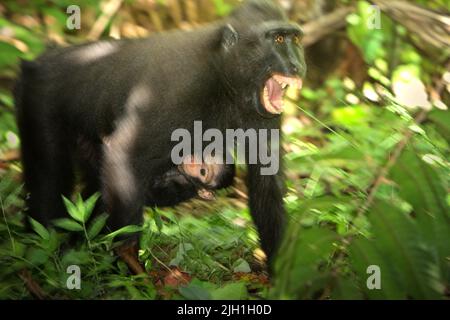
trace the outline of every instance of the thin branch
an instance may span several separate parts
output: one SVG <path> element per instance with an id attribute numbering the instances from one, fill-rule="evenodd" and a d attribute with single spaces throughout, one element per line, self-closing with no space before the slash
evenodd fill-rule
<path id="1" fill-rule="evenodd" d="M 108 24 L 112 18 L 117 12 L 120 8 L 122 4 L 123 0 L 111 0 L 106 4 L 105 4 L 103 12 L 94 24 L 87 37 L 87 39 L 92 41 L 99 39 L 105 30 Z"/>
<path id="2" fill-rule="evenodd" d="M 412 33 L 417 35 L 422 40 L 429 45 L 438 49 L 445 50 L 447 51 L 450 46 L 450 17 L 447 15 L 439 13 L 405 1 L 379 0 L 370 0 L 371 3 L 379 7 L 384 12 L 394 20 L 407 28 Z"/>
<path id="3" fill-rule="evenodd" d="M 305 38 L 303 41 L 305 47 L 310 46 L 324 38 L 326 36 L 338 30 L 343 28 L 347 25 L 346 18 L 348 15 L 354 11 L 354 7 L 345 7 L 336 10 L 328 14 L 323 16 L 318 19 L 307 23 L 303 25 L 303 29 L 305 33 Z"/>
<path id="4" fill-rule="evenodd" d="M 30 293 L 37 299 L 40 300 L 45 300 L 47 297 L 46 293 L 42 290 L 38 283 L 33 279 L 29 270 L 25 269 L 24 269 L 19 272 L 19 277 L 24 281 L 25 285 Z"/>
<path id="5" fill-rule="evenodd" d="M 365 213 L 366 209 L 367 211 L 373 203 L 375 199 L 376 194 L 379 188 L 384 182 L 391 169 L 395 164 L 399 158 L 402 154 L 407 145 L 410 141 L 414 134 L 413 130 L 406 129 L 403 139 L 399 142 L 391 155 L 385 166 L 380 169 L 379 173 L 370 188 L 368 194 L 365 204 L 360 207 L 357 213 L 357 217 L 358 217 Z M 418 125 L 425 121 L 427 116 L 428 112 L 427 110 L 422 110 L 415 119 L 414 122 Z"/>

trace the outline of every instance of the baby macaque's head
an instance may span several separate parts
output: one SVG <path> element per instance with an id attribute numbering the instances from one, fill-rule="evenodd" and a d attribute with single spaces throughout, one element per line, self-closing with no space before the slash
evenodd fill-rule
<path id="1" fill-rule="evenodd" d="M 186 157 L 181 165 L 178 166 L 178 170 L 185 176 L 195 185 L 198 187 L 197 193 L 200 198 L 207 200 L 214 200 L 215 196 L 213 191 L 230 186 L 234 175 L 234 166 L 224 164 L 222 158 L 214 157 L 208 157 L 202 162 L 200 158 L 194 155 Z"/>

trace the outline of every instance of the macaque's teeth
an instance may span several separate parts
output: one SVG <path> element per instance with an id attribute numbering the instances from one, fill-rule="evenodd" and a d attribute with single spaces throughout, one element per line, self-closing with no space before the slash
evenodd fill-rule
<path id="1" fill-rule="evenodd" d="M 296 89 L 301 89 L 302 87 L 302 80 L 299 78 L 290 78 L 289 81 L 289 86 Z"/>
<path id="2" fill-rule="evenodd" d="M 273 78 L 275 80 L 281 85 L 284 90 L 287 87 L 285 86 L 289 86 L 296 89 L 301 89 L 303 85 L 303 82 L 301 78 L 297 77 L 287 77 L 279 75 L 274 75 Z"/>

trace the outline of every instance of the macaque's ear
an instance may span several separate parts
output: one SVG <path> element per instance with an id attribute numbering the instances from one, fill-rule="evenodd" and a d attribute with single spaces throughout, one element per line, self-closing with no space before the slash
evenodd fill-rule
<path id="1" fill-rule="evenodd" d="M 229 24 L 227 24 L 224 29 L 223 31 L 222 40 L 222 46 L 225 50 L 226 51 L 230 50 L 234 45 L 236 45 L 239 39 L 239 36 L 235 29 Z"/>

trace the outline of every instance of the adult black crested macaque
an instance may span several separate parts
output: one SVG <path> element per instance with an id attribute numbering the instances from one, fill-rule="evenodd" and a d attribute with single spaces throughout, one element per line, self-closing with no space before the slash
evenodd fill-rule
<path id="1" fill-rule="evenodd" d="M 215 128 L 223 132 L 227 129 L 280 129 L 283 98 L 286 86 L 301 87 L 306 68 L 301 42 L 302 32 L 298 26 L 289 22 L 283 12 L 271 1 L 251 0 L 244 3 L 226 19 L 191 31 L 179 31 L 157 34 L 145 39 L 102 41 L 49 51 L 33 62 L 24 62 L 16 90 L 17 114 L 21 137 L 25 184 L 29 193 L 28 204 L 29 215 L 45 224 L 65 214 L 61 195 L 69 196 L 73 190 L 75 165 L 82 169 L 89 193 L 101 190 L 103 203 L 109 214 L 108 228 L 114 230 L 126 225 L 141 223 L 143 207 L 150 191 L 157 178 L 174 169 L 170 153 L 176 142 L 170 141 L 174 129 L 184 128 L 192 132 L 194 121 L 202 121 L 204 130 Z M 247 157 L 247 180 L 250 210 L 260 237 L 262 248 L 271 260 L 281 240 L 285 222 L 283 203 L 284 188 L 282 170 L 276 175 L 261 175 L 262 163 L 250 164 Z M 91 161 L 79 161 L 79 140 L 88 145 L 94 154 Z"/>

